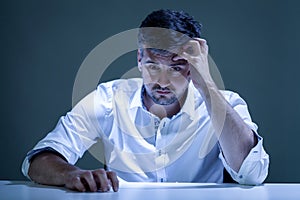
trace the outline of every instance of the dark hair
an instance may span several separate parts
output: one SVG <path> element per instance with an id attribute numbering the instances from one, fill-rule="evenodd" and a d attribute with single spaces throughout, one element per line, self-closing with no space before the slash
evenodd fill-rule
<path id="1" fill-rule="evenodd" d="M 140 26 L 140 30 L 138 36 L 138 41 L 140 49 L 143 45 L 147 44 L 153 47 L 162 47 L 160 48 L 152 48 L 154 49 L 163 50 L 157 53 L 163 54 L 167 49 L 174 49 L 182 45 L 192 38 L 199 38 L 201 35 L 201 29 L 202 25 L 198 22 L 190 15 L 183 11 L 177 11 L 166 9 L 160 9 L 149 14 L 142 22 Z"/>

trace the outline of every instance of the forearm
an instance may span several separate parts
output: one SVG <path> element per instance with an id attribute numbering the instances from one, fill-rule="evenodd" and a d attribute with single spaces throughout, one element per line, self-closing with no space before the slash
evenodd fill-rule
<path id="1" fill-rule="evenodd" d="M 215 134 L 217 135 L 223 154 L 227 162 L 232 169 L 238 172 L 244 160 L 254 146 L 257 142 L 256 138 L 252 131 L 235 110 L 231 106 L 226 100 L 220 91 L 218 90 L 213 81 L 207 81 L 204 87 L 200 90 L 205 102 L 212 121 L 212 124 L 215 130 Z"/>
<path id="2" fill-rule="evenodd" d="M 66 162 L 64 159 L 57 155 L 53 153 L 49 152 L 43 152 L 35 157 L 31 162 L 28 173 L 29 177 L 34 181 L 41 184 L 53 185 L 60 186 L 64 186 L 65 184 L 65 177 L 67 172 L 78 169 L 74 166 Z"/>
<path id="3" fill-rule="evenodd" d="M 195 38 L 186 45 L 185 49 L 192 49 L 191 53 L 183 52 L 182 56 L 189 61 L 191 67 L 190 69 L 191 79 L 195 87 L 197 88 L 204 100 L 216 135 L 219 141 L 224 157 L 231 168 L 237 172 L 240 168 L 244 160 L 249 153 L 252 147 L 254 147 L 257 141 L 252 131 L 245 123 L 239 115 L 226 100 L 215 84 L 215 83 L 211 76 L 209 68 L 208 57 L 208 46 L 205 40 L 200 38 Z"/>
<path id="4" fill-rule="evenodd" d="M 99 190 L 103 192 L 107 192 L 112 187 L 115 192 L 118 191 L 119 183 L 115 172 L 109 171 L 105 171 L 104 169 L 88 170 L 83 170 L 66 162 L 63 158 L 53 153 L 49 152 L 43 152 L 35 157 L 31 162 L 28 174 L 31 179 L 36 182 L 42 184 L 59 186 L 63 186 L 70 189 L 80 191 L 82 192 L 89 191 L 95 192 Z"/>
<path id="5" fill-rule="evenodd" d="M 223 129 L 219 138 L 219 143 L 221 147 L 223 155 L 224 155 L 225 159 L 229 165 L 234 171 L 238 172 L 243 162 L 249 153 L 252 148 L 257 144 L 257 139 L 255 135 L 251 129 L 244 122 L 235 110 L 228 104 L 226 104 L 226 115 Z"/>

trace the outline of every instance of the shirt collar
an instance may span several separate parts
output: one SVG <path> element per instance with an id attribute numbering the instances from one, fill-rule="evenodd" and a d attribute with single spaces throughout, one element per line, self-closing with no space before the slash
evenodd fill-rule
<path id="1" fill-rule="evenodd" d="M 185 113 L 190 116 L 191 119 L 193 119 L 195 115 L 195 98 L 194 94 L 195 92 L 195 88 L 191 80 L 189 84 L 188 93 L 186 99 L 182 107 L 180 112 Z"/>
<path id="2" fill-rule="evenodd" d="M 143 91 L 144 85 L 141 85 L 141 87 L 139 87 L 138 91 L 137 89 L 133 96 L 132 100 L 130 104 L 130 109 L 132 109 L 138 107 L 143 107 L 142 99 L 143 95 Z"/>

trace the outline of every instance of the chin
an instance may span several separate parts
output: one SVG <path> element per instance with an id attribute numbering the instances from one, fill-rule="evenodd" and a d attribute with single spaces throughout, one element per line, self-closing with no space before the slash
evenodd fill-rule
<path id="1" fill-rule="evenodd" d="M 164 106 L 173 104 L 173 103 L 177 102 L 177 99 L 175 98 L 165 99 L 167 98 L 163 98 L 159 97 L 161 98 L 156 98 L 154 99 L 154 103 L 161 105 L 165 105 Z"/>

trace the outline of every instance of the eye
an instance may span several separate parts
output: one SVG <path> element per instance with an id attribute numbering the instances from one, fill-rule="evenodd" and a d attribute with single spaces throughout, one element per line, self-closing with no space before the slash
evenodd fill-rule
<path id="1" fill-rule="evenodd" d="M 152 64 L 147 64 L 146 66 L 148 69 L 153 71 L 160 70 L 160 67 L 158 65 Z"/>
<path id="2" fill-rule="evenodd" d="M 172 71 L 180 72 L 182 69 L 182 68 L 178 66 L 174 66 L 169 69 Z"/>
<path id="3" fill-rule="evenodd" d="M 153 70 L 159 69 L 160 68 L 156 65 L 150 65 L 149 68 Z"/>

